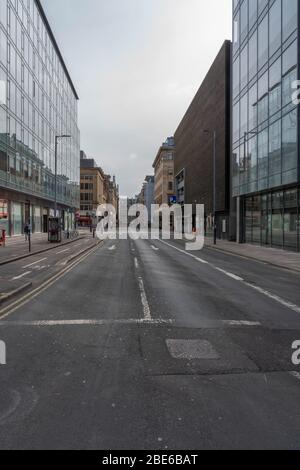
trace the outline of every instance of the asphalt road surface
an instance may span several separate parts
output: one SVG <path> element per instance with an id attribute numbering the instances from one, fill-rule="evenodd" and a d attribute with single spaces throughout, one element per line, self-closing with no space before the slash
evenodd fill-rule
<path id="1" fill-rule="evenodd" d="M 179 449 L 300 449 L 300 367 L 292 364 L 292 343 L 300 338 L 300 274 L 208 249 L 195 253 L 185 252 L 183 243 L 144 240 L 134 241 L 107 241 L 72 266 L 47 287 L 17 305 L 0 310 L 0 339 L 6 343 L 7 363 L 0 366 L 0 449 Z"/>

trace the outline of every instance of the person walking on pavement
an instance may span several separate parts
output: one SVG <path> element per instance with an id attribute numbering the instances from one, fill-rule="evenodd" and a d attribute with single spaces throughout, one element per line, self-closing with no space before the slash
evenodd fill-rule
<path id="1" fill-rule="evenodd" d="M 26 223 L 24 227 L 25 241 L 26 242 L 28 241 L 29 237 L 30 230 L 30 226 L 29 223 Z"/>

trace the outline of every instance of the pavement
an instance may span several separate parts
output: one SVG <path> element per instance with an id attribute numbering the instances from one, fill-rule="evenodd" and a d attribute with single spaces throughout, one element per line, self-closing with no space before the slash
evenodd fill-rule
<path id="1" fill-rule="evenodd" d="M 226 240 L 217 240 L 217 244 L 215 246 L 212 238 L 206 236 L 205 243 L 206 247 L 212 248 L 218 250 L 224 251 L 233 255 L 236 255 L 252 259 L 290 270 L 300 272 L 300 253 L 268 247 L 264 247 L 250 244 L 239 244 L 235 242 L 231 242 Z"/>
<path id="2" fill-rule="evenodd" d="M 0 246 L 0 266 L 6 263 L 19 258 L 29 256 L 33 254 L 48 250 L 68 244 L 83 238 L 86 236 L 90 236 L 89 232 L 85 231 L 79 231 L 79 236 L 72 240 L 63 239 L 61 243 L 48 243 L 48 234 L 33 234 L 31 237 L 31 252 L 29 252 L 29 245 L 28 241 L 25 241 L 25 236 L 18 236 L 6 239 L 6 243 L 5 247 Z"/>
<path id="3" fill-rule="evenodd" d="M 183 243 L 173 241 L 123 240 L 106 242 L 92 249 L 60 273 L 56 273 L 56 279 L 31 296 L 26 294 L 15 303 L 0 307 L 0 340 L 5 341 L 7 352 L 6 365 L 0 365 L 1 394 L 0 399 L 0 449 L 140 449 L 144 450 L 259 449 L 300 449 L 300 367 L 292 363 L 292 343 L 300 338 L 300 274 L 254 260 L 244 258 L 207 247 L 199 252 L 185 252 Z M 7 275 L 11 276 L 26 268 L 19 265 Z M 13 269 L 14 263 L 4 268 Z"/>

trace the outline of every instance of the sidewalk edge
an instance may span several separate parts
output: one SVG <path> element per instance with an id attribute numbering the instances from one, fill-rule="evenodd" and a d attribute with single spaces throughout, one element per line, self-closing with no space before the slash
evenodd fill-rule
<path id="1" fill-rule="evenodd" d="M 23 293 L 23 292 L 31 287 L 32 287 L 32 282 L 29 282 L 12 291 L 5 294 L 2 294 L 0 297 L 0 305 L 1 305 L 7 301 L 17 296 L 18 294 Z"/>
<path id="2" fill-rule="evenodd" d="M 230 250 L 223 248 L 221 248 L 217 246 L 205 245 L 205 248 L 207 248 L 211 250 L 215 250 L 228 254 L 242 258 L 270 265 L 279 269 L 283 269 L 289 271 L 299 274 L 300 274 L 300 269 L 298 270 L 294 268 L 289 267 L 280 265 L 281 264 L 276 264 L 269 261 L 256 258 L 242 254 L 236 253 Z"/>
<path id="3" fill-rule="evenodd" d="M 16 258 L 4 260 L 5 261 L 0 261 L 0 266 L 2 266 L 31 257 L 32 256 L 44 253 L 60 247 L 67 246 L 70 244 L 74 243 L 85 238 L 86 237 L 82 236 L 70 241 L 63 243 L 60 245 L 52 246 L 45 249 L 29 253 L 25 255 L 20 256 Z"/>

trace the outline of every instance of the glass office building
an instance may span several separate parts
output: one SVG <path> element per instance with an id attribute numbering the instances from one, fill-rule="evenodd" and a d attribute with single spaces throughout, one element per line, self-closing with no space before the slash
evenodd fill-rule
<path id="1" fill-rule="evenodd" d="M 60 139 L 57 154 L 57 193 L 58 209 L 66 227 L 71 225 L 74 218 L 74 213 L 79 207 L 80 153 L 80 140 L 77 122 L 77 108 L 78 96 L 39 0 L 0 0 L 0 229 L 5 228 L 10 235 L 22 234 L 24 224 L 30 220 L 34 232 L 47 231 L 48 216 L 54 216 L 55 178 L 55 136 L 69 134 L 70 138 Z"/>
<path id="2" fill-rule="evenodd" d="M 299 13 L 299 0 L 233 0 L 233 11 L 232 116 L 232 187 L 233 195 L 237 200 L 240 241 L 300 251 L 300 216 L 299 203 L 300 199 L 299 156 L 299 114 L 296 99 L 297 93 L 295 81 L 299 79 L 299 40 L 298 35 Z"/>

